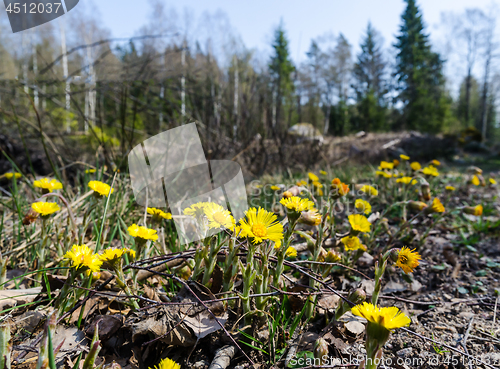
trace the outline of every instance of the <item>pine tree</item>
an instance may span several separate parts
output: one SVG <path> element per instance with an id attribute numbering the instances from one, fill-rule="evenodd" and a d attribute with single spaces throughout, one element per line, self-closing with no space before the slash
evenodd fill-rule
<path id="1" fill-rule="evenodd" d="M 361 51 L 358 55 L 353 71 L 353 88 L 356 94 L 357 108 L 357 114 L 353 121 L 357 130 L 380 130 L 385 128 L 386 122 L 385 118 L 386 106 L 384 97 L 387 93 L 384 79 L 386 64 L 382 51 L 382 42 L 378 33 L 369 22 L 365 36 L 361 44 Z"/>
<path id="2" fill-rule="evenodd" d="M 273 91 L 276 107 L 276 113 L 273 119 L 275 124 L 279 124 L 281 116 L 281 112 L 284 100 L 286 103 L 291 97 L 294 87 L 292 79 L 292 74 L 295 70 L 290 57 L 288 42 L 282 22 L 279 27 L 276 29 L 273 44 L 274 53 L 271 58 L 269 66 L 270 71 L 273 82 Z"/>
<path id="3" fill-rule="evenodd" d="M 437 132 L 441 130 L 449 113 L 449 104 L 444 89 L 444 78 L 442 72 L 443 61 L 438 54 L 432 51 L 428 36 L 424 31 L 422 15 L 417 6 L 415 0 L 405 0 L 407 6 L 402 16 L 403 23 L 400 28 L 400 33 L 397 37 L 398 42 L 394 45 L 398 50 L 395 75 L 397 79 L 399 93 L 398 100 L 404 103 L 402 129 L 413 129 L 428 132 Z"/>

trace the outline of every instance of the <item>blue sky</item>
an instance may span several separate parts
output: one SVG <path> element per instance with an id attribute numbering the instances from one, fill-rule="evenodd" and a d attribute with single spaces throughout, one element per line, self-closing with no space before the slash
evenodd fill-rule
<path id="1" fill-rule="evenodd" d="M 272 32 L 282 18 L 290 40 L 290 50 L 295 61 L 303 59 L 312 39 L 330 32 L 336 35 L 341 31 L 356 49 L 370 19 L 374 27 L 380 31 L 385 40 L 385 46 L 392 44 L 399 27 L 401 14 L 405 5 L 402 0 L 269 0 L 254 0 L 250 1 L 234 0 L 184 0 L 176 2 L 164 0 L 166 8 L 175 8 L 181 17 L 185 8 L 191 10 L 197 19 L 206 11 L 213 13 L 219 9 L 223 10 L 227 14 L 233 28 L 239 33 L 247 48 L 255 48 L 264 54 L 269 52 Z M 152 11 L 149 0 L 93 0 L 103 25 L 109 29 L 114 37 L 132 37 L 150 19 Z M 492 0 L 417 0 L 434 43 L 439 47 L 439 43 L 444 42 L 440 25 L 442 12 L 453 11 L 460 12 L 469 7 L 479 7 L 485 9 L 491 4 Z"/>

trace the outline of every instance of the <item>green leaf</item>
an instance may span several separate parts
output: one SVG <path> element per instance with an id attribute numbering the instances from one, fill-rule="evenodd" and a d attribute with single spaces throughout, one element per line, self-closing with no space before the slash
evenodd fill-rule
<path id="1" fill-rule="evenodd" d="M 467 294 L 469 293 L 468 289 L 467 289 L 463 287 L 458 287 L 457 290 L 460 294 Z"/>

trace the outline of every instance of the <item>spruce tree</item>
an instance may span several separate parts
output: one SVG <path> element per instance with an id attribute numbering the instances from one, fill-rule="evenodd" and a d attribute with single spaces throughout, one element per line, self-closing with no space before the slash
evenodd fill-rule
<path id="1" fill-rule="evenodd" d="M 276 111 L 276 124 L 279 124 L 282 113 L 283 102 L 289 102 L 294 88 L 292 78 L 292 74 L 295 70 L 290 57 L 288 42 L 282 22 L 275 32 L 274 40 L 272 46 L 274 50 L 274 53 L 271 57 L 269 68 L 273 82 L 273 92 L 275 97 Z"/>
<path id="2" fill-rule="evenodd" d="M 386 103 L 384 98 L 387 93 L 384 79 L 386 64 L 383 55 L 381 38 L 369 21 L 365 37 L 360 45 L 361 51 L 358 55 L 353 71 L 353 88 L 356 95 L 357 107 L 357 113 L 354 122 L 356 129 L 373 131 L 385 129 L 386 123 Z"/>
<path id="3" fill-rule="evenodd" d="M 414 0 L 405 0 L 407 6 L 402 16 L 402 22 L 395 46 L 398 50 L 395 75 L 398 83 L 398 100 L 403 103 L 403 114 L 400 128 L 419 130 L 425 132 L 436 132 L 440 131 L 449 112 L 449 103 L 444 90 L 444 78 L 442 72 L 443 61 L 438 54 L 432 51 L 428 36 L 424 31 L 424 26 L 421 13 Z"/>

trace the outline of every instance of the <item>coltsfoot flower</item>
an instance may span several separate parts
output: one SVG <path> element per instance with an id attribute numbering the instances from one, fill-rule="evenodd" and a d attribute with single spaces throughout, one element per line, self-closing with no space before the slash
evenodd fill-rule
<path id="1" fill-rule="evenodd" d="M 108 248 L 104 250 L 103 250 L 102 254 L 99 255 L 100 260 L 104 262 L 112 263 L 115 262 L 121 258 L 127 251 L 127 249 L 118 248 L 112 247 L 113 248 Z"/>
<path id="2" fill-rule="evenodd" d="M 63 188 L 62 183 L 55 179 L 50 180 L 47 178 L 42 178 L 42 179 L 34 181 L 34 186 L 38 188 L 41 188 L 43 193 L 50 193 L 55 190 L 61 189 Z"/>
<path id="3" fill-rule="evenodd" d="M 380 176 L 386 178 L 391 178 L 394 176 L 390 173 L 382 170 L 379 170 L 375 172 L 376 176 Z"/>
<path id="4" fill-rule="evenodd" d="M 309 172 L 308 175 L 309 179 L 313 182 L 319 181 L 319 180 L 318 176 L 311 172 Z"/>
<path id="5" fill-rule="evenodd" d="M 431 161 L 431 164 L 435 166 L 440 166 L 441 164 L 441 162 L 435 159 Z"/>
<path id="6" fill-rule="evenodd" d="M 139 226 L 136 224 L 132 224 L 128 229 L 129 234 L 133 237 L 140 240 L 140 241 L 144 242 L 148 240 L 155 241 L 158 239 L 157 231 L 143 226 Z"/>
<path id="7" fill-rule="evenodd" d="M 411 183 L 414 184 L 418 181 L 415 180 L 411 177 L 406 176 L 404 177 L 399 178 L 395 181 L 398 183 L 402 183 L 407 184 Z M 413 183 L 412 182 L 413 180 Z"/>
<path id="8" fill-rule="evenodd" d="M 85 172 L 87 174 L 91 174 L 96 173 L 96 169 L 86 169 Z"/>
<path id="9" fill-rule="evenodd" d="M 180 369 L 181 367 L 179 364 L 172 360 L 168 358 L 164 358 L 166 359 L 162 359 L 159 364 L 154 366 L 153 368 L 148 368 L 151 369 Z"/>
<path id="10" fill-rule="evenodd" d="M 410 165 L 410 166 L 413 171 L 417 171 L 421 169 L 422 167 L 420 163 L 418 162 L 412 162 Z"/>
<path id="11" fill-rule="evenodd" d="M 359 232 L 370 232 L 371 228 L 371 224 L 366 217 L 360 214 L 353 214 L 348 216 L 348 219 L 350 224 L 352 228 L 352 230 Z"/>
<path id="12" fill-rule="evenodd" d="M 378 196 L 378 190 L 374 187 L 370 185 L 366 185 L 366 184 L 364 185 L 358 185 L 357 184 L 356 189 L 362 192 L 371 196 Z"/>
<path id="13" fill-rule="evenodd" d="M 394 167 L 394 163 L 389 162 L 385 161 L 381 161 L 380 164 L 379 168 L 380 170 L 387 169 L 392 170 Z"/>
<path id="14" fill-rule="evenodd" d="M 36 202 L 31 205 L 31 207 L 34 211 L 38 213 L 43 217 L 47 217 L 52 214 L 60 210 L 62 210 L 61 209 L 57 203 L 51 202 Z"/>
<path id="15" fill-rule="evenodd" d="M 481 216 L 483 213 L 483 207 L 482 205 L 478 205 L 473 207 L 471 206 L 463 208 L 464 213 L 476 216 Z"/>
<path id="16" fill-rule="evenodd" d="M 366 201 L 361 199 L 357 199 L 355 202 L 355 207 L 358 211 L 362 212 L 367 215 L 371 213 L 372 209 L 372 208 L 369 202 Z"/>
<path id="17" fill-rule="evenodd" d="M 445 212 L 445 209 L 443 205 L 439 199 L 438 198 L 434 198 L 432 203 L 430 207 L 427 207 L 426 211 L 428 214 L 435 213 L 441 213 Z"/>
<path id="18" fill-rule="evenodd" d="M 381 308 L 372 304 L 364 301 L 363 303 L 355 306 L 350 311 L 355 315 L 365 318 L 368 322 L 386 330 L 389 332 L 395 329 L 407 326 L 411 323 L 411 319 L 408 317 L 396 307 L 385 307 Z"/>
<path id="19" fill-rule="evenodd" d="M 280 201 L 281 204 L 286 207 L 288 211 L 294 212 L 298 212 L 307 211 L 313 209 L 315 206 L 314 202 L 308 199 L 304 199 L 297 196 L 291 196 L 293 197 L 286 198 L 282 198 Z"/>
<path id="20" fill-rule="evenodd" d="M 422 171 L 422 174 L 431 176 L 436 177 L 439 175 L 437 168 L 432 165 L 428 165 L 430 166 L 424 168 Z"/>
<path id="21" fill-rule="evenodd" d="M 497 181 L 495 179 L 491 178 L 489 178 L 489 181 L 490 185 L 496 185 L 497 183 Z"/>
<path id="22" fill-rule="evenodd" d="M 341 181 L 339 178 L 336 178 L 332 180 L 331 184 L 332 196 L 335 198 L 339 198 L 347 195 L 349 191 L 349 186 Z"/>
<path id="23" fill-rule="evenodd" d="M 200 202 L 193 204 L 189 207 L 185 208 L 183 212 L 185 216 L 186 215 L 191 216 L 195 218 L 199 218 L 203 216 L 204 216 L 204 210 L 205 206 L 209 203 L 205 202 Z"/>
<path id="24" fill-rule="evenodd" d="M 346 236 L 341 239 L 342 244 L 343 244 L 345 249 L 351 251 L 357 250 L 359 249 L 366 250 L 366 246 L 362 244 L 359 238 L 355 236 Z"/>
<path id="25" fill-rule="evenodd" d="M 410 160 L 410 157 L 406 155 L 402 154 L 400 154 L 400 159 L 407 161 Z"/>
<path id="26" fill-rule="evenodd" d="M 66 252 L 64 258 L 71 260 L 73 266 L 76 270 L 81 271 L 89 270 L 92 272 L 99 272 L 102 262 L 98 255 L 94 254 L 86 245 L 73 245 L 70 251 Z"/>
<path id="27" fill-rule="evenodd" d="M 285 253 L 286 257 L 295 258 L 297 255 L 297 250 L 293 247 L 289 246 L 286 251 Z"/>
<path id="28" fill-rule="evenodd" d="M 260 243 L 267 239 L 279 244 L 283 238 L 283 227 L 275 214 L 262 208 L 257 209 L 255 208 L 250 208 L 246 213 L 245 218 L 240 221 L 240 226 L 241 230 L 240 237 L 247 237 L 252 238 L 252 242 L 255 244 Z"/>
<path id="29" fill-rule="evenodd" d="M 448 185 L 448 186 L 445 187 L 445 190 L 451 192 L 455 191 L 457 189 L 453 186 Z"/>
<path id="30" fill-rule="evenodd" d="M 22 177 L 22 174 L 17 172 L 8 172 L 4 174 L 4 177 L 9 180 L 10 180 L 15 177 L 15 179 L 18 179 Z"/>
<path id="31" fill-rule="evenodd" d="M 233 230 L 235 226 L 235 221 L 229 210 L 220 205 L 216 203 L 210 202 L 204 208 L 204 212 L 209 222 L 208 224 L 209 228 L 215 229 L 218 228 L 224 228 L 228 229 Z"/>
<path id="32" fill-rule="evenodd" d="M 165 219 L 167 220 L 172 219 L 172 214 L 167 212 L 162 211 L 161 209 L 147 207 L 147 213 L 153 216 L 153 220 L 154 219 L 158 220 Z"/>
<path id="33" fill-rule="evenodd" d="M 275 192 L 280 190 L 281 189 L 280 187 L 275 185 L 271 185 L 270 188 L 272 191 L 276 191 Z"/>
<path id="34" fill-rule="evenodd" d="M 406 274 L 412 273 L 417 266 L 419 265 L 419 261 L 421 257 L 418 252 L 413 251 L 416 249 L 411 250 L 405 246 L 398 251 L 397 257 L 396 266 L 400 267 Z"/>
<path id="35" fill-rule="evenodd" d="M 91 181 L 88 183 L 88 187 L 94 191 L 94 195 L 98 197 L 102 197 L 104 196 L 108 197 L 108 195 L 113 193 L 115 191 L 109 185 L 100 181 Z"/>

